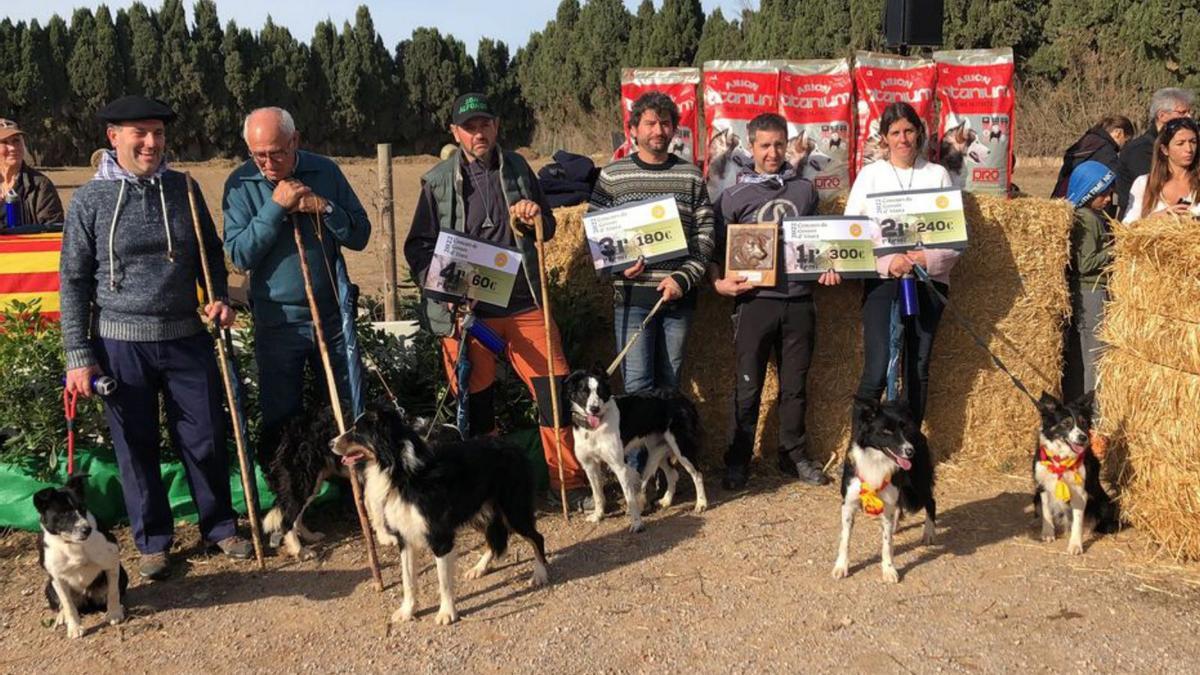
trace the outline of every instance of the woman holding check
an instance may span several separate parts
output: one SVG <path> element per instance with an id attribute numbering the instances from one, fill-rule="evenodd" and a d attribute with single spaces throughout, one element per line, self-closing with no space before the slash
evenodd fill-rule
<path id="1" fill-rule="evenodd" d="M 846 215 L 869 215 L 868 194 L 953 187 L 945 167 L 927 161 L 922 155 L 926 139 L 924 126 L 915 110 L 908 103 L 898 102 L 886 107 L 880 119 L 880 133 L 887 157 L 862 167 L 851 189 L 845 210 Z M 925 269 L 940 292 L 948 295 L 949 274 L 959 256 L 959 251 L 944 249 L 919 249 L 877 257 L 876 265 L 880 278 L 865 281 L 863 305 L 864 367 L 856 396 L 878 400 L 885 388 L 888 368 L 891 306 L 899 291 L 900 278 L 914 273 L 913 268 L 918 265 Z M 905 330 L 905 389 L 908 405 L 915 421 L 919 426 L 924 416 L 930 357 L 934 337 L 944 306 L 925 284 L 917 282 L 919 312 Z"/>

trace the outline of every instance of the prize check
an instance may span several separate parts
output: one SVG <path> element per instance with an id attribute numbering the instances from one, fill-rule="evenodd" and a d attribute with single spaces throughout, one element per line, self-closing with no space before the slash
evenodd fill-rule
<path id="1" fill-rule="evenodd" d="M 521 252 L 446 230 L 440 230 L 433 257 L 425 279 L 424 290 L 433 299 L 452 302 L 467 300 L 474 300 L 503 308 L 508 305 L 515 280 L 520 271 Z"/>
<path id="2" fill-rule="evenodd" d="M 919 248 L 941 248 L 966 249 L 968 240 L 968 232 L 963 207 L 961 190 L 953 188 L 938 188 L 896 192 L 867 194 L 868 212 L 880 228 L 880 237 L 875 249 L 876 254 L 888 254 Z"/>
<path id="3" fill-rule="evenodd" d="M 639 257 L 644 257 L 646 264 L 686 256 L 688 248 L 674 197 L 642 201 L 587 214 L 583 219 L 589 249 L 596 270 L 618 272 L 635 265 Z"/>
<path id="4" fill-rule="evenodd" d="M 815 280 L 826 272 L 832 270 L 847 278 L 874 278 L 878 276 L 875 265 L 875 238 L 878 233 L 877 227 L 867 218 L 860 216 L 821 216 L 783 219 L 782 223 L 787 277 L 792 280 Z"/>

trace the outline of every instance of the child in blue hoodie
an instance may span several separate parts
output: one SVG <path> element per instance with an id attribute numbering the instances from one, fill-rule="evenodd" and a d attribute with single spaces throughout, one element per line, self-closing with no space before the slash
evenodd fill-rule
<path id="1" fill-rule="evenodd" d="M 1115 173 L 1098 161 L 1085 161 L 1073 170 L 1068 183 L 1067 198 L 1076 208 L 1071 233 L 1071 254 L 1068 272 L 1068 281 L 1071 294 L 1072 316 L 1065 340 L 1062 385 L 1064 399 L 1070 401 L 1096 387 L 1095 363 L 1103 346 L 1097 335 L 1097 327 L 1103 315 L 1104 304 L 1107 300 L 1105 277 L 1111 254 L 1111 234 L 1104 211 L 1113 199 Z"/>

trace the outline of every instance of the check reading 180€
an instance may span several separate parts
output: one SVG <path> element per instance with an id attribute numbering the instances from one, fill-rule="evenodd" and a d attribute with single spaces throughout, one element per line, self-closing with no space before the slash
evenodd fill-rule
<path id="1" fill-rule="evenodd" d="M 590 253 L 597 271 L 619 272 L 635 265 L 639 257 L 650 263 L 681 257 L 689 253 L 675 198 L 668 197 L 637 202 L 614 208 L 592 212 L 582 217 Z"/>
<path id="2" fill-rule="evenodd" d="M 815 280 L 828 271 L 835 271 L 845 278 L 877 278 L 874 247 L 878 229 L 870 219 L 860 216 L 819 216 L 813 217 L 787 218 L 782 221 L 787 278 L 794 280 Z"/>
<path id="3" fill-rule="evenodd" d="M 507 307 L 522 261 L 520 251 L 500 246 L 455 232 L 440 230 L 433 257 L 425 279 L 424 290 L 428 296 L 438 300 L 453 302 L 473 300 L 502 308 Z"/>
<path id="4" fill-rule="evenodd" d="M 901 252 L 917 248 L 939 248 L 966 249 L 968 241 L 968 230 L 964 213 L 961 190 L 952 188 L 936 188 L 898 192 L 867 194 L 868 213 L 879 227 L 880 237 L 874 249 L 877 255 Z"/>

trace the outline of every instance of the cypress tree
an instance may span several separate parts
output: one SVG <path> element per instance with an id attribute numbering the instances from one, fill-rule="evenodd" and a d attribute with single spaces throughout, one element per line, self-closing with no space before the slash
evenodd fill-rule
<path id="1" fill-rule="evenodd" d="M 704 62 L 712 60 L 724 60 L 737 58 L 741 57 L 742 41 L 742 30 L 738 21 L 731 22 L 726 20 L 720 8 L 716 8 L 706 18 L 694 61 L 695 67 L 702 67 Z"/>
<path id="2" fill-rule="evenodd" d="M 156 17 L 140 2 L 135 2 L 128 11 L 130 30 L 130 50 L 127 62 L 130 66 L 128 82 L 129 92 L 162 98 L 159 85 L 162 80 L 162 45 L 161 34 Z"/>
<path id="3" fill-rule="evenodd" d="M 620 58 L 629 38 L 630 25 L 632 18 L 621 0 L 591 0 L 580 10 L 578 22 L 572 32 L 568 58 L 576 75 L 573 88 L 578 101 L 585 112 L 598 112 L 607 115 L 615 112 L 620 88 L 619 69 Z"/>
<path id="4" fill-rule="evenodd" d="M 651 42 L 655 24 L 656 13 L 652 0 L 642 0 L 634 17 L 631 22 L 628 42 L 620 65 L 624 67 L 653 67 L 667 64 L 655 62 Z"/>
<path id="5" fill-rule="evenodd" d="M 221 50 L 224 38 L 214 0 L 197 0 L 193 7 L 194 27 L 191 37 L 191 68 L 196 74 L 202 94 L 202 103 L 198 106 L 197 115 L 199 119 L 199 139 L 203 148 L 202 156 L 206 157 L 215 154 L 229 155 L 236 150 L 236 119 L 239 113 L 232 108 L 229 92 L 225 84 L 224 56 Z"/>
<path id="6" fill-rule="evenodd" d="M 699 44 L 704 22 L 704 14 L 699 0 L 664 0 L 662 7 L 653 20 L 653 27 L 648 46 L 648 58 L 657 65 L 668 66 L 690 65 L 693 61 Z"/>

